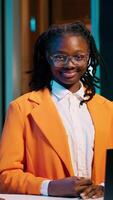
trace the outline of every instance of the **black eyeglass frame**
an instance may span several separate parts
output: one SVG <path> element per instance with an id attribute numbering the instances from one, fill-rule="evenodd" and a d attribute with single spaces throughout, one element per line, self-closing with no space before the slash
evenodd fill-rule
<path id="1" fill-rule="evenodd" d="M 80 54 L 72 55 L 60 54 L 56 54 L 49 56 L 49 58 L 53 63 L 55 67 L 61 67 L 66 65 L 69 61 L 71 58 L 71 61 L 74 65 L 79 64 L 85 64 L 89 59 L 89 53 L 85 54 Z M 64 60 L 59 60 L 59 59 L 63 59 Z"/>

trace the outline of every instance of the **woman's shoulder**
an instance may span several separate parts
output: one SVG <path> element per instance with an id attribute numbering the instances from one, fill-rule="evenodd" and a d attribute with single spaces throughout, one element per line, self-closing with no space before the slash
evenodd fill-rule
<path id="1" fill-rule="evenodd" d="M 113 109 L 113 101 L 108 99 L 108 98 L 105 97 L 99 94 L 95 94 L 92 100 L 93 101 L 97 103 L 101 104 L 105 106 L 106 105 L 111 106 Z"/>
<path id="2" fill-rule="evenodd" d="M 12 101 L 11 100 L 10 105 L 17 105 L 17 103 L 20 107 L 22 106 L 23 108 L 23 106 L 27 107 L 28 106 L 32 106 L 32 104 L 37 103 L 41 103 L 39 102 L 43 99 L 46 99 L 47 96 L 51 94 L 50 93 L 48 89 L 46 88 L 44 89 L 43 89 L 36 91 L 32 91 L 22 95 L 18 97 Z"/>
<path id="3" fill-rule="evenodd" d="M 18 97 L 12 101 L 11 101 L 9 105 L 8 110 L 12 112 L 13 111 L 24 113 L 24 115 L 25 115 L 29 114 L 36 105 L 40 102 L 41 96 L 42 94 L 43 96 L 43 91 L 41 90 L 37 91 L 35 91 L 29 92 Z"/>
<path id="4" fill-rule="evenodd" d="M 40 99 L 43 94 L 44 94 L 47 89 L 43 89 L 36 91 L 32 91 L 24 94 L 18 97 L 11 102 L 12 103 L 20 103 L 30 101 L 38 101 L 38 99 Z"/>
<path id="5" fill-rule="evenodd" d="M 34 91 L 30 92 L 28 92 L 24 94 L 21 95 L 10 102 L 10 104 L 17 104 L 26 103 L 29 99 L 31 95 L 37 93 Z"/>

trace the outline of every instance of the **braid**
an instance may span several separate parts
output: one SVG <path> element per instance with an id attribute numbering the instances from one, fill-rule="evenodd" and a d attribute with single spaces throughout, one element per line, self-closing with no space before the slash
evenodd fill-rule
<path id="1" fill-rule="evenodd" d="M 84 99 L 81 103 L 82 104 L 85 102 L 89 101 L 95 94 L 95 87 L 99 87 L 98 84 L 100 80 L 96 76 L 96 70 L 98 65 L 104 65 L 103 59 L 101 57 L 96 47 L 96 45 L 93 37 L 90 32 L 85 26 L 83 23 L 79 22 L 75 22 L 75 23 L 64 24 L 60 25 L 53 25 L 49 27 L 47 31 L 40 35 L 35 44 L 34 51 L 33 70 L 31 71 L 32 75 L 32 78 L 29 84 L 32 90 L 37 90 L 42 89 L 46 86 L 51 92 L 51 81 L 53 77 L 51 71 L 50 66 L 46 58 L 46 53 L 49 48 L 49 46 L 58 36 L 62 37 L 69 33 L 76 36 L 82 36 L 86 41 L 89 47 L 90 51 L 90 57 L 88 66 L 86 71 L 82 77 L 81 76 L 81 80 L 83 84 L 86 88 L 85 92 Z"/>
<path id="2" fill-rule="evenodd" d="M 100 80 L 97 76 L 96 78 L 96 70 L 98 65 L 104 65 L 104 62 L 96 47 L 96 46 L 93 36 L 90 34 L 89 40 L 90 44 L 90 62 L 85 73 L 81 78 L 81 80 L 86 88 L 84 97 L 88 97 L 84 99 L 81 103 L 81 104 L 88 101 L 92 99 L 95 94 L 95 87 L 99 88 L 98 82 L 99 84 Z"/>
<path id="3" fill-rule="evenodd" d="M 34 48 L 33 65 L 33 70 L 31 71 L 32 75 L 32 78 L 29 84 L 32 90 L 39 90 L 45 87 L 46 87 L 50 90 L 51 90 L 51 86 L 50 83 L 52 78 L 52 74 L 50 68 L 50 67 L 46 59 L 45 50 L 45 43 L 47 35 L 47 34 L 45 31 L 43 34 L 39 36 L 35 44 Z"/>

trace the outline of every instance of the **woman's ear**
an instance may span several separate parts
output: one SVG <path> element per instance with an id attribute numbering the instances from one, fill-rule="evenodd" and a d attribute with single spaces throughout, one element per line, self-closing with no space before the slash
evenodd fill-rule
<path id="1" fill-rule="evenodd" d="M 47 61 L 51 66 L 51 61 L 50 57 L 49 52 L 46 52 L 46 57 Z"/>

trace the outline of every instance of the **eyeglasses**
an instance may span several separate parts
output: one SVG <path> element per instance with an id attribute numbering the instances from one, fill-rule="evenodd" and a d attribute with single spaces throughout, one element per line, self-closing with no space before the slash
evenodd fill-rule
<path id="1" fill-rule="evenodd" d="M 87 63 L 85 62 L 88 61 L 89 55 L 90 54 L 78 54 L 71 56 L 70 56 L 63 54 L 55 54 L 52 56 L 50 56 L 50 58 L 52 61 L 55 67 L 61 67 L 65 65 L 69 62 L 70 59 L 71 61 L 74 65 L 79 64 L 79 65 Z"/>

